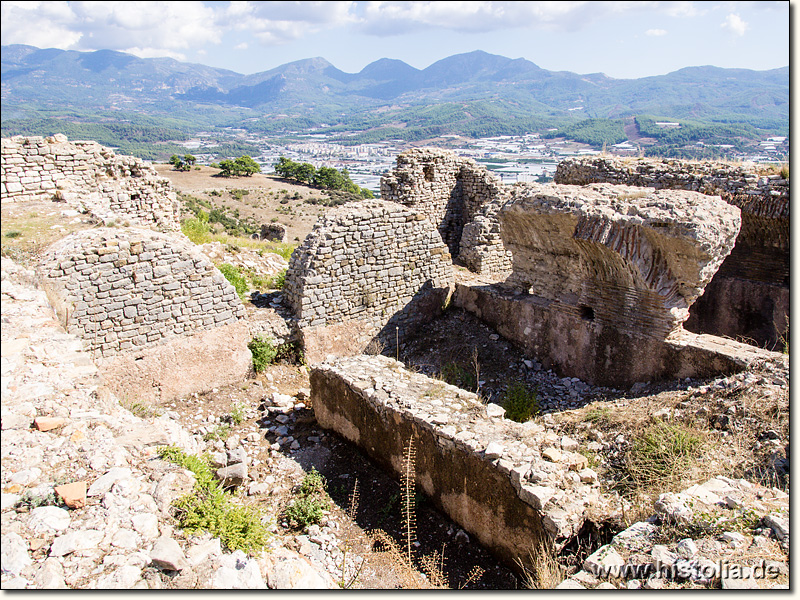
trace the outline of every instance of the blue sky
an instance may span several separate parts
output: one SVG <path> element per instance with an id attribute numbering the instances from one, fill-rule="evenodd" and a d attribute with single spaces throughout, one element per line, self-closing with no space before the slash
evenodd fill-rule
<path id="1" fill-rule="evenodd" d="M 76 50 L 114 49 L 144 57 L 166 56 L 228 69 L 247 74 L 268 70 L 290 61 L 321 56 L 345 72 L 356 72 L 377 58 L 396 58 L 420 69 L 453 54 L 479 50 L 514 58 L 525 58 L 546 69 L 571 71 L 583 74 L 601 72 L 616 78 L 635 78 L 664 74 L 684 67 L 705 65 L 762 70 L 789 65 L 789 2 L 660 2 L 656 1 L 590 2 L 203 2 L 43 2 L 2 1 L 2 44 L 20 44 Z"/>

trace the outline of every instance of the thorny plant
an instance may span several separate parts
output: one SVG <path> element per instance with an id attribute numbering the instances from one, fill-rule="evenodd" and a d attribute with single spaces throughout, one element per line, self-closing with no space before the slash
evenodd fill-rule
<path id="1" fill-rule="evenodd" d="M 414 589 L 425 588 L 441 589 L 448 587 L 448 580 L 445 574 L 445 562 L 444 546 L 441 552 L 435 551 L 417 558 L 415 551 L 417 545 L 416 532 L 416 485 L 414 436 L 412 436 L 405 448 L 402 467 L 401 506 L 403 525 L 403 537 L 402 546 L 383 530 L 377 529 L 368 534 L 373 546 L 373 551 L 385 553 L 396 567 L 396 572 L 403 582 L 402 587 Z M 483 575 L 483 569 L 475 565 L 458 589 L 464 589 Z"/>

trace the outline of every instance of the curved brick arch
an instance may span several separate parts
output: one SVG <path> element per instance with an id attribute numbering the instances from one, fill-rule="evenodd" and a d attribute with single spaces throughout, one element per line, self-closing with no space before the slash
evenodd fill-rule
<path id="1" fill-rule="evenodd" d="M 734 247 L 703 294 L 692 307 L 685 327 L 691 331 L 741 339 L 769 348 L 781 345 L 784 337 L 788 335 L 790 251 L 789 202 L 789 180 L 778 174 L 765 175 L 752 165 L 739 165 L 722 162 L 648 158 L 583 157 L 566 159 L 559 164 L 555 176 L 555 183 L 574 185 L 609 183 L 663 189 L 695 190 L 708 195 L 718 195 L 725 201 L 741 210 L 742 225 Z"/>

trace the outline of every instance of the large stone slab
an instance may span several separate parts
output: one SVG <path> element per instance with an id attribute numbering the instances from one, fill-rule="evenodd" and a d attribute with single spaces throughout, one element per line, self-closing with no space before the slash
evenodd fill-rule
<path id="1" fill-rule="evenodd" d="M 555 183 L 579 185 L 602 182 L 667 189 L 695 190 L 708 195 L 717 195 L 742 211 L 742 226 L 734 247 L 703 294 L 690 309 L 690 317 L 684 326 L 691 331 L 735 338 L 772 349 L 783 344 L 783 338 L 788 338 L 790 229 L 789 224 L 789 180 L 777 173 L 766 174 L 756 166 L 721 162 L 647 158 L 573 157 L 558 164 Z"/>
<path id="2" fill-rule="evenodd" d="M 595 184 L 588 186 L 544 185 L 515 186 L 511 198 L 500 211 L 501 234 L 505 245 L 513 253 L 513 271 L 506 283 L 517 289 L 539 297 L 546 301 L 572 306 L 577 314 L 587 320 L 627 329 L 635 335 L 663 339 L 688 318 L 690 306 L 700 295 L 732 248 L 740 226 L 739 210 L 718 198 L 693 192 Z"/>
<path id="3" fill-rule="evenodd" d="M 539 542 L 553 542 L 557 549 L 576 535 L 582 527 L 598 525 L 589 515 L 613 515 L 621 504 L 619 498 L 602 493 L 597 485 L 586 485 L 574 478 L 569 461 L 553 462 L 543 460 L 544 436 L 532 423 L 524 425 L 502 418 L 488 416 L 486 407 L 474 394 L 404 369 L 402 364 L 384 356 L 361 356 L 342 359 L 315 367 L 311 374 L 311 402 L 320 426 L 333 430 L 360 447 L 375 461 L 400 477 L 404 471 L 404 450 L 413 438 L 415 452 L 414 468 L 417 485 L 456 522 L 502 559 L 514 566 L 517 558 L 527 561 Z"/>

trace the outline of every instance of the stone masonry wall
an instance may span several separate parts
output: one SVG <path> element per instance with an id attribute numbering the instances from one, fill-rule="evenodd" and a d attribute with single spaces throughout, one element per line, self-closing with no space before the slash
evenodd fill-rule
<path id="1" fill-rule="evenodd" d="M 138 158 L 116 155 L 112 150 L 92 141 L 69 141 L 61 134 L 51 137 L 15 137 L 2 139 L 2 154 L 0 184 L 2 191 L 2 202 L 20 202 L 45 199 L 61 200 L 84 212 L 88 212 L 107 224 L 112 221 L 167 231 L 179 231 L 179 208 L 174 191 L 168 179 L 160 177 L 155 171 Z"/>
<path id="2" fill-rule="evenodd" d="M 413 438 L 416 455 L 414 464 L 417 483 L 427 496 L 468 532 L 513 567 L 517 559 L 527 562 L 539 542 L 551 542 L 556 551 L 591 524 L 597 526 L 597 520 L 614 516 L 622 506 L 619 497 L 601 492 L 596 473 L 587 467 L 586 456 L 563 448 L 557 435 L 545 432 L 544 426 L 531 422 L 520 424 L 503 418 L 504 410 L 495 404 L 484 405 L 476 395 L 403 368 L 402 364 L 384 356 L 359 356 L 321 365 L 311 371 L 311 401 L 320 426 L 333 430 L 363 449 L 371 458 L 401 477 L 405 447 Z"/>
<path id="3" fill-rule="evenodd" d="M 178 237 L 146 230 L 131 229 L 95 229 L 71 235 L 50 247 L 38 269 L 51 301 L 68 331 L 82 336 L 86 349 L 98 356 L 105 357 L 158 344 L 171 337 L 236 323 L 244 317 L 244 307 L 230 284 L 205 256 L 190 243 Z"/>
<path id="4" fill-rule="evenodd" d="M 293 308 L 300 329 L 305 332 L 306 358 L 312 362 L 330 352 L 337 353 L 335 340 L 327 337 L 332 331 L 342 344 L 360 353 L 366 343 L 383 330 L 394 341 L 397 327 L 401 334 L 435 310 L 440 310 L 453 285 L 450 255 L 433 225 L 421 214 L 394 203 L 373 200 L 349 204 L 331 212 L 317 222 L 313 230 L 291 257 L 283 294 Z M 313 349 L 312 336 L 321 341 L 317 352 Z"/>
<path id="5" fill-rule="evenodd" d="M 496 219 L 497 208 L 502 205 L 509 192 L 498 179 L 471 159 L 459 157 L 453 152 L 431 148 L 417 148 L 398 154 L 396 168 L 381 179 L 381 198 L 408 206 L 425 215 L 434 223 L 452 255 L 457 256 L 474 272 L 491 275 L 503 275 L 510 271 L 510 255 L 502 246 Z"/>
<path id="6" fill-rule="evenodd" d="M 650 159 L 623 159 L 607 157 L 566 159 L 558 165 L 555 177 L 555 183 L 579 185 L 595 182 L 612 183 L 668 189 L 686 189 L 719 196 L 742 211 L 742 226 L 734 248 L 700 299 L 695 303 L 685 327 L 693 331 L 746 339 L 762 346 L 776 347 L 788 326 L 789 299 L 789 181 L 778 175 L 759 175 L 751 168 L 724 163 Z"/>

